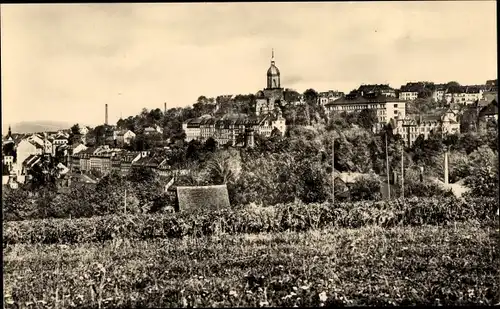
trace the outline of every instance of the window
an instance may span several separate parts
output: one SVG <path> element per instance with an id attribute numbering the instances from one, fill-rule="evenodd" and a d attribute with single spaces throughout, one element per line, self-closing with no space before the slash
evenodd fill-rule
<path id="1" fill-rule="evenodd" d="M 397 108 L 398 106 L 398 104 L 394 104 L 394 108 Z"/>

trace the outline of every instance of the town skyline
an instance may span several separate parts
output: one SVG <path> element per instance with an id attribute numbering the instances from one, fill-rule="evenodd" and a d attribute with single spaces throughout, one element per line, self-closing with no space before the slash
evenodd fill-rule
<path id="1" fill-rule="evenodd" d="M 169 108 L 192 105 L 201 94 L 210 97 L 226 94 L 254 94 L 265 86 L 265 74 L 274 48 L 276 64 L 281 71 L 282 86 L 302 92 L 310 87 L 318 91 L 337 90 L 346 92 L 362 84 L 383 83 L 398 88 L 408 82 L 426 80 L 438 83 L 452 81 L 464 84 L 480 84 L 497 76 L 495 2 L 478 2 L 327 3 L 315 4 L 294 3 L 194 4 L 2 5 L 2 108 L 4 124 L 22 121 L 52 120 L 63 119 L 69 122 L 96 125 L 104 121 L 104 104 L 110 105 L 109 120 L 113 124 L 120 118 L 138 114 L 142 108 L 163 108 L 163 102 L 167 102 Z M 394 19 L 376 17 L 376 11 L 383 11 Z M 251 21 L 242 25 L 236 23 L 246 18 Z M 214 23 L 214 18 L 221 18 L 223 22 Z"/>

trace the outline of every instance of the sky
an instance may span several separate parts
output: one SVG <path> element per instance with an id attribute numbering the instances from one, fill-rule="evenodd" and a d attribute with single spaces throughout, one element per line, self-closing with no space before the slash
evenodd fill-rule
<path id="1" fill-rule="evenodd" d="M 195 103 L 200 94 L 210 97 L 225 94 L 244 94 L 255 93 L 266 86 L 266 75 L 273 48 L 277 67 L 281 70 L 281 86 L 302 92 L 310 87 L 318 91 L 337 90 L 347 92 L 363 83 L 387 83 L 396 88 L 409 81 L 427 80 L 437 82 L 457 81 L 462 84 L 481 84 L 497 77 L 496 1 L 472 1 L 376 2 L 271 3 L 164 3 L 142 4 L 133 3 L 89 4 L 6 4 L 0 5 L 1 33 L 2 121 L 7 122 L 53 120 L 95 125 L 104 123 L 104 105 L 109 104 L 109 122 L 114 123 L 120 118 L 138 114 L 142 108 L 150 109 L 168 107 L 182 107 Z"/>

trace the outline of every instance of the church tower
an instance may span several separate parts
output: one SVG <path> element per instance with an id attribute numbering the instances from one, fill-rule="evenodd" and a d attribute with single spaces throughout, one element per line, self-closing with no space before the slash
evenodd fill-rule
<path id="1" fill-rule="evenodd" d="M 267 72 L 267 89 L 279 89 L 280 87 L 280 73 L 279 69 L 275 66 L 274 54 L 274 50 L 272 50 L 271 66 L 270 67 Z"/>

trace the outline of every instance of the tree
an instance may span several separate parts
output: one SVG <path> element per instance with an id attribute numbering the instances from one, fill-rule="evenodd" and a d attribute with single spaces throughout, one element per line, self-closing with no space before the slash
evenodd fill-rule
<path id="1" fill-rule="evenodd" d="M 351 200 L 353 201 L 370 200 L 376 200 L 380 199 L 381 195 L 380 191 L 381 189 L 381 182 L 376 177 L 372 176 L 361 176 L 356 179 L 354 183 L 351 187 L 349 191 Z"/>
<path id="2" fill-rule="evenodd" d="M 371 130 L 378 122 L 378 118 L 376 112 L 376 110 L 372 109 L 364 109 L 362 110 L 361 110 L 358 116 L 358 120 L 357 123 L 362 127 L 366 129 Z"/>
<path id="3" fill-rule="evenodd" d="M 300 92 L 299 94 L 296 90 L 290 89 L 285 89 L 284 92 L 284 100 L 291 103 L 296 102 L 300 100 Z"/>
<path id="4" fill-rule="evenodd" d="M 317 104 L 318 96 L 318 92 L 313 89 L 308 89 L 303 93 L 304 99 L 307 105 L 315 105 Z"/>
<path id="5" fill-rule="evenodd" d="M 69 129 L 71 130 L 71 134 L 75 135 L 80 134 L 80 129 L 79 124 L 75 124 Z"/>
<path id="6" fill-rule="evenodd" d="M 28 170 L 29 180 L 29 187 L 33 190 L 38 190 L 45 187 L 55 190 L 56 184 L 56 179 L 59 178 L 60 172 L 59 168 L 56 166 L 56 162 L 52 158 L 45 156 L 41 156 L 40 162 L 36 164 Z"/>
<path id="7" fill-rule="evenodd" d="M 206 140 L 205 145 L 205 150 L 211 152 L 215 152 L 215 151 L 217 148 L 217 143 L 214 139 L 213 137 L 210 137 Z"/>
<path id="8" fill-rule="evenodd" d="M 227 184 L 230 182 L 235 182 L 237 179 L 241 170 L 241 161 L 239 158 L 239 154 L 233 151 L 234 156 L 231 156 L 231 151 L 219 151 L 208 161 L 207 165 L 208 173 L 210 178 L 210 182 L 214 184 Z"/>

